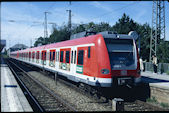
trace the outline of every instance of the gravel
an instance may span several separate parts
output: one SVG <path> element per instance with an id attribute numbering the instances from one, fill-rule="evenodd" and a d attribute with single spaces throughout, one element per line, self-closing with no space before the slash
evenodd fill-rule
<path id="1" fill-rule="evenodd" d="M 56 85 L 56 82 L 48 77 L 45 76 L 40 73 L 35 71 L 30 71 L 32 72 L 29 72 L 34 78 L 41 82 L 46 86 L 62 97 L 64 99 L 72 105 L 79 111 L 110 111 L 112 110 L 111 106 L 105 106 L 105 103 L 98 103 L 97 101 L 86 96 L 81 94 L 81 93 L 76 91 L 73 89 L 72 89 L 64 84 L 63 84 L 59 82 L 58 81 Z"/>

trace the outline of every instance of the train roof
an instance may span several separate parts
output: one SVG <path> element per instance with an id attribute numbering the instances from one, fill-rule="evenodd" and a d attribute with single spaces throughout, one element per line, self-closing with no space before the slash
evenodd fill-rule
<path id="1" fill-rule="evenodd" d="M 91 35 L 89 36 L 76 39 L 69 40 L 55 43 L 45 45 L 32 48 L 28 48 L 26 49 L 13 52 L 11 53 L 20 52 L 35 51 L 44 49 L 55 48 L 69 46 L 79 45 L 84 44 L 95 43 L 93 42 L 97 39 L 95 38 L 102 35 L 100 34 L 96 34 L 98 35 Z"/>
<path id="2" fill-rule="evenodd" d="M 80 38 L 76 37 L 75 39 L 75 37 L 70 40 L 60 42 L 49 44 L 36 47 L 32 48 L 28 48 L 26 49 L 13 52 L 11 53 L 20 52 L 35 51 L 45 49 L 55 48 L 62 47 L 71 46 L 85 44 L 94 43 L 94 42 L 96 38 L 97 37 L 101 36 L 102 37 L 105 39 L 109 38 L 120 39 L 135 39 L 135 41 L 138 37 L 138 34 L 134 31 L 129 32 L 129 34 L 128 35 L 124 34 L 118 34 L 114 32 L 110 31 L 102 31 L 104 32 L 100 32 L 94 35 L 84 36 Z M 83 32 L 82 34 L 84 34 Z"/>

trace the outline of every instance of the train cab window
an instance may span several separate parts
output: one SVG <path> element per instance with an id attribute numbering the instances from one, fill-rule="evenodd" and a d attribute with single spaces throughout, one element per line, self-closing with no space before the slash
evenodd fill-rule
<path id="1" fill-rule="evenodd" d="M 63 62 L 63 51 L 61 51 L 60 56 L 60 62 Z"/>
<path id="2" fill-rule="evenodd" d="M 88 47 L 88 58 L 90 58 L 90 55 L 91 47 Z"/>
<path id="3" fill-rule="evenodd" d="M 70 51 L 66 51 L 66 63 L 69 63 L 70 61 Z"/>
<path id="4" fill-rule="evenodd" d="M 78 53 L 78 60 L 77 64 L 83 65 L 83 62 L 84 50 L 79 50 Z"/>
<path id="5" fill-rule="evenodd" d="M 73 50 L 71 53 L 71 63 L 73 63 Z"/>
<path id="6" fill-rule="evenodd" d="M 74 56 L 75 54 L 74 59 L 74 64 L 76 64 L 76 50 L 75 52 Z"/>

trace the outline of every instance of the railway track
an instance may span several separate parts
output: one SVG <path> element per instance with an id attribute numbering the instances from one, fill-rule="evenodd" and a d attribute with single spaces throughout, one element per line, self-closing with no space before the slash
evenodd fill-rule
<path id="1" fill-rule="evenodd" d="M 79 86 L 78 88 L 76 84 L 72 84 L 71 81 L 67 80 L 69 81 L 62 79 L 61 80 L 58 76 L 59 81 L 57 81 L 63 84 L 67 84 L 66 85 L 74 90 L 75 90 L 93 99 L 94 100 L 95 100 L 99 103 L 103 103 L 105 104 L 101 104 L 106 107 L 109 106 L 111 106 L 108 108 L 111 108 L 112 100 L 111 102 L 112 98 L 110 98 L 104 97 L 106 96 L 99 93 L 99 97 L 98 94 L 93 94 L 89 91 L 88 90 L 92 88 L 90 87 L 83 87 L 82 89 L 82 85 L 79 89 Z M 154 106 L 145 102 L 138 100 L 134 100 L 136 101 L 128 102 L 130 101 L 125 101 L 124 104 L 124 110 L 127 111 L 166 111 L 168 110 L 155 106 Z M 41 71 L 40 73 L 43 75 L 45 75 L 46 77 L 50 78 L 48 79 L 52 81 L 54 80 L 54 76 L 49 75 L 51 76 L 46 76 L 48 74 L 46 73 Z M 30 66 L 29 68 L 31 68 Z"/>
<path id="2" fill-rule="evenodd" d="M 31 105 L 34 112 L 44 112 L 44 109 L 42 107 L 34 97 L 29 90 L 22 81 L 19 77 L 18 75 L 11 66 L 8 62 L 6 62 L 11 71 L 15 77 L 22 90 L 24 93 L 30 104 Z"/>
<path id="3" fill-rule="evenodd" d="M 75 111 L 77 110 L 73 107 L 67 102 L 61 98 L 56 94 L 54 93 L 49 89 L 38 81 L 36 80 L 32 77 L 25 71 L 20 67 L 11 61 L 8 60 L 9 63 L 7 64 L 11 63 L 10 64 L 11 69 L 13 69 L 18 77 L 19 78 L 22 80 L 25 85 L 25 87 L 28 87 L 33 96 L 37 99 L 34 99 L 38 101 L 36 102 L 39 103 L 39 104 L 43 110 L 39 112 L 55 112 L 62 111 L 60 112 L 69 111 Z"/>

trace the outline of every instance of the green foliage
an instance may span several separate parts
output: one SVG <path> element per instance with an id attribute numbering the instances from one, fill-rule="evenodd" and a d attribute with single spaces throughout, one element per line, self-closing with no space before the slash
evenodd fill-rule
<path id="1" fill-rule="evenodd" d="M 169 71 L 167 71 L 168 76 L 169 75 Z"/>
<path id="2" fill-rule="evenodd" d="M 116 21 L 116 23 L 111 29 L 112 31 L 116 31 L 120 34 L 127 34 L 131 31 L 137 31 L 137 27 L 138 27 L 137 23 L 135 22 L 131 19 L 130 18 L 129 16 L 128 16 L 124 13 L 122 17 L 122 18 L 119 19 L 117 23 Z"/>
<path id="3" fill-rule="evenodd" d="M 158 46 L 157 49 L 157 58 L 158 58 L 160 63 L 169 63 L 169 42 L 161 40 L 160 42 L 161 43 L 156 46 Z"/>
<path id="4" fill-rule="evenodd" d="M 169 108 L 169 104 L 165 103 L 160 103 L 161 106 L 165 108 Z"/>
<path id="5" fill-rule="evenodd" d="M 111 26 L 110 27 L 109 23 L 102 22 L 98 24 L 93 23 L 95 22 L 90 22 L 86 24 L 73 24 L 72 27 L 71 34 L 73 34 L 85 31 L 91 29 L 96 32 L 107 31 L 115 31 L 120 34 L 127 34 L 131 31 L 135 31 L 139 34 L 140 40 L 140 47 L 141 45 L 140 52 L 140 58 L 141 56 L 143 60 L 149 61 L 150 45 L 151 28 L 148 23 L 142 24 L 144 25 L 139 24 L 132 19 L 124 13 L 122 17 L 117 21 L 115 25 Z M 68 27 L 67 25 L 63 25 L 59 28 L 56 28 L 56 26 L 53 26 L 52 33 L 49 37 L 50 38 L 45 38 L 39 37 L 37 41 L 35 42 L 34 46 L 38 46 L 38 44 L 43 45 L 51 43 L 59 42 L 67 40 L 71 39 L 70 38 L 70 32 L 68 31 Z M 158 58 L 160 63 L 168 63 L 169 61 L 169 42 L 165 42 L 159 39 L 158 38 L 158 42 L 160 42 L 157 47 L 157 58 Z M 136 41 L 138 47 L 139 41 L 139 40 Z"/>
<path id="6" fill-rule="evenodd" d="M 39 37 L 38 39 L 34 44 L 35 47 L 39 45 L 43 45 L 48 44 L 48 38 Z"/>
<path id="7" fill-rule="evenodd" d="M 156 98 L 152 96 L 152 98 L 149 98 L 145 101 L 153 103 L 157 103 L 157 102 Z"/>

